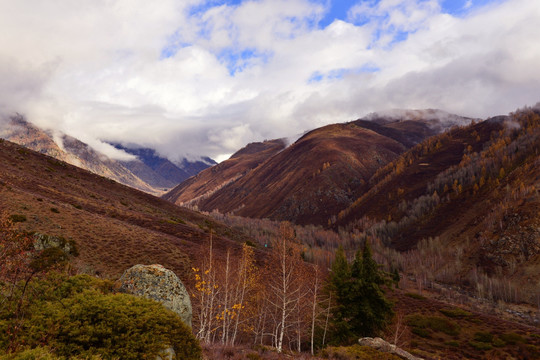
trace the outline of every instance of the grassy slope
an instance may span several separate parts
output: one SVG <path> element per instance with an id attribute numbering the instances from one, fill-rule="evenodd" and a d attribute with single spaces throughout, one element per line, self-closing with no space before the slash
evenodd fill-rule
<path id="1" fill-rule="evenodd" d="M 215 192 L 209 197 L 198 202 L 199 208 L 209 211 L 218 209 L 222 212 L 233 212 L 237 215 L 251 217 L 267 217 L 280 220 L 287 220 L 302 224 L 327 224 L 330 217 L 349 205 L 352 200 L 365 190 L 365 183 L 379 167 L 394 159 L 408 148 L 404 143 L 410 146 L 410 140 L 406 139 L 396 130 L 380 125 L 368 123 L 374 128 L 365 128 L 365 122 L 353 122 L 345 124 L 336 124 L 323 127 L 312 131 L 284 150 L 274 155 L 244 176 Z M 425 125 L 424 133 L 415 127 L 412 131 L 419 137 L 429 132 Z"/>
<path id="2" fill-rule="evenodd" d="M 23 229 L 73 239 L 78 244 L 80 255 L 76 263 L 80 270 L 106 277 L 119 277 L 126 268 L 138 263 L 159 263 L 173 270 L 184 280 L 188 277 L 190 266 L 190 257 L 196 256 L 200 244 L 209 238 L 209 227 L 213 227 L 217 252 L 228 246 L 237 247 L 239 241 L 246 240 L 243 236 L 208 217 L 176 206 L 166 201 L 128 187 L 6 141 L 1 141 L 0 149 L 0 209 L 8 215 L 18 214 L 25 215 L 28 220 L 17 224 Z"/>

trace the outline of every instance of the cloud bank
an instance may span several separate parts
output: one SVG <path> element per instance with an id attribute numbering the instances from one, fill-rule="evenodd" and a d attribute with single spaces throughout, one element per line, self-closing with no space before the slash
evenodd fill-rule
<path id="1" fill-rule="evenodd" d="M 446 0 L 414 0 L 349 1 L 345 15 L 332 18 L 336 4 L 326 0 L 260 0 L 256 1 L 168 0 L 153 2 L 138 0 L 58 0 L 53 2 L 22 0 L 0 2 L 0 117 L 20 112 L 30 121 L 45 128 L 63 131 L 107 152 L 109 147 L 99 145 L 105 141 L 131 143 L 152 147 L 173 160 L 187 155 L 216 157 L 235 151 L 249 142 L 294 135 L 321 125 L 355 119 L 374 111 L 395 108 L 438 108 L 470 117 L 484 117 L 509 112 L 521 106 L 534 104 L 540 99 L 540 8 L 535 0 L 464 1 L 452 10 L 445 7 Z"/>

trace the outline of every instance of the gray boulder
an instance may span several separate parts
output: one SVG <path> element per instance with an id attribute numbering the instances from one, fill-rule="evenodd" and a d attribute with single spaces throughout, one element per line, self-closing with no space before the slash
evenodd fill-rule
<path id="1" fill-rule="evenodd" d="M 35 250 L 40 251 L 51 248 L 59 248 L 65 253 L 69 255 L 77 256 L 78 252 L 74 240 L 67 240 L 62 237 L 47 235 L 36 232 L 33 236 L 33 243 Z"/>
<path id="2" fill-rule="evenodd" d="M 378 350 L 378 351 L 390 353 L 399 357 L 403 359 L 412 360 L 424 360 L 421 358 L 416 357 L 404 350 L 396 346 L 389 343 L 383 339 L 378 337 L 374 338 L 369 337 L 365 337 L 358 340 L 361 346 L 368 346 Z"/>
<path id="3" fill-rule="evenodd" d="M 185 287 L 178 277 L 171 271 L 158 264 L 150 265 L 141 265 L 139 264 L 132 267 L 124 272 L 119 280 L 120 284 L 119 291 L 150 299 L 155 300 L 161 303 L 167 308 L 177 313 L 186 324 L 191 327 L 192 317 L 192 307 L 189 295 Z"/>

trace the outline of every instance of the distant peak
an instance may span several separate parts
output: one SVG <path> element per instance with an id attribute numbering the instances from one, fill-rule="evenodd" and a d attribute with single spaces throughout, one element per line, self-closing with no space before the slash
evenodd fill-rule
<path id="1" fill-rule="evenodd" d="M 433 129 L 439 132 L 441 132 L 453 126 L 461 126 L 470 124 L 474 120 L 480 120 L 449 113 L 443 110 L 437 109 L 391 109 L 371 113 L 361 118 L 361 120 L 372 121 L 381 124 L 385 124 L 393 122 L 408 121 L 418 121 L 426 124 Z"/>

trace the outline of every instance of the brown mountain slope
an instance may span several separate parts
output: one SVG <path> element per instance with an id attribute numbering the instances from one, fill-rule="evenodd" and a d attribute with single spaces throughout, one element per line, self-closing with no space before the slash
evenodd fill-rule
<path id="1" fill-rule="evenodd" d="M 403 201 L 411 201 L 425 194 L 428 183 L 434 180 L 437 175 L 451 167 L 459 164 L 463 157 L 464 152 L 469 145 L 473 151 L 480 151 L 485 143 L 489 141 L 493 135 L 503 128 L 502 123 L 495 121 L 487 121 L 476 124 L 464 129 L 456 129 L 426 140 L 391 163 L 382 168 L 370 179 L 368 184 L 369 190 L 338 215 L 337 226 L 344 226 L 364 217 L 368 217 L 374 220 L 386 220 L 389 216 L 395 219 L 399 213 L 398 204 Z"/>
<path id="2" fill-rule="evenodd" d="M 365 183 L 374 174 L 377 169 L 394 159 L 415 142 L 410 139 L 417 135 L 420 139 L 435 133 L 427 124 L 418 122 L 407 122 L 399 131 L 386 124 L 381 124 L 359 120 L 351 123 L 330 125 L 311 131 L 289 147 L 273 156 L 249 173 L 204 197 L 190 200 L 201 209 L 207 211 L 233 212 L 238 215 L 249 217 L 267 217 L 280 220 L 289 220 L 299 224 L 327 224 L 329 218 L 346 207 L 365 190 Z M 164 198 L 178 202 L 178 198 L 186 199 L 190 197 L 182 194 L 182 185 Z"/>
<path id="3" fill-rule="evenodd" d="M 169 192 L 163 195 L 163 198 L 179 205 L 196 205 L 204 199 L 209 197 L 217 191 L 228 184 L 237 180 L 248 173 L 273 155 L 284 149 L 285 145 L 284 141 L 280 139 L 268 141 L 257 143 L 251 143 L 234 154 L 227 160 L 210 168 L 204 170 L 195 176 L 188 179 Z"/>
<path id="4" fill-rule="evenodd" d="M 426 259 L 432 260 L 428 273 L 430 277 L 444 281 L 462 281 L 462 285 L 479 286 L 492 296 L 497 293 L 503 299 L 523 298 L 528 301 L 536 301 L 529 296 L 537 296 L 540 276 L 540 107 L 519 111 L 506 117 L 499 117 L 448 132 L 425 141 L 376 173 L 369 182 L 370 190 L 360 197 L 348 208 L 340 213 L 334 227 L 352 229 L 373 241 L 380 241 L 401 251 L 411 250 L 419 246 Z M 416 266 L 421 268 L 421 261 L 417 260 Z"/>
<path id="5" fill-rule="evenodd" d="M 150 264 L 159 263 L 174 270 L 184 281 L 188 278 L 191 257 L 196 256 L 201 243 L 208 240 L 209 227 L 213 228 L 215 241 L 214 246 L 218 255 L 226 247 L 239 247 L 238 243 L 230 239 L 245 239 L 241 235 L 220 223 L 194 212 L 176 206 L 166 201 L 117 183 L 113 181 L 7 141 L 0 140 L 0 209 L 6 216 L 21 215 L 16 218 L 25 220 L 16 224 L 20 229 L 74 240 L 80 252 L 75 264 L 80 271 L 96 274 L 107 277 L 118 277 L 127 268 L 138 263 Z"/>

